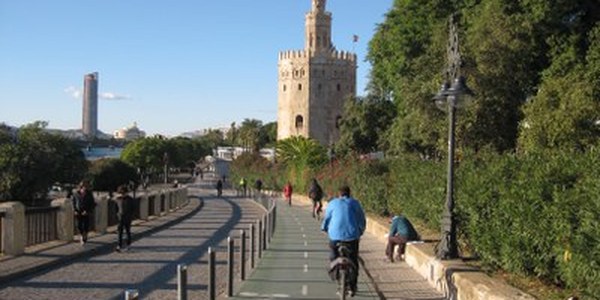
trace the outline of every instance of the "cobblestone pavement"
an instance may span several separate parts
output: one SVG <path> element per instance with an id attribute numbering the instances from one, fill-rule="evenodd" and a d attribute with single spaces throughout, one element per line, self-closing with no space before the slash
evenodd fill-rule
<path id="1" fill-rule="evenodd" d="M 230 234 L 237 239 L 240 229 L 246 229 L 264 214 L 264 209 L 251 200 L 233 197 L 226 193 L 223 198 L 217 198 L 210 182 L 190 186 L 190 195 L 202 197 L 204 204 L 199 212 L 172 226 L 134 242 L 129 251 L 124 253 L 112 252 L 74 261 L 59 268 L 37 274 L 5 284 L 0 291 L 0 299 L 123 299 L 123 291 L 127 289 L 138 289 L 142 299 L 177 299 L 177 264 L 188 264 L 188 299 L 207 299 L 208 268 L 207 263 L 207 251 L 210 246 L 216 250 L 217 293 L 224 293 L 227 264 L 226 260 L 227 238 Z"/>

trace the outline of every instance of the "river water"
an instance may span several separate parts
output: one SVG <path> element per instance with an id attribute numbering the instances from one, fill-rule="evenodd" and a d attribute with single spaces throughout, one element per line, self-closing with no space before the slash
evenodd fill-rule
<path id="1" fill-rule="evenodd" d="M 108 147 L 93 147 L 91 148 L 86 148 L 82 149 L 83 152 L 87 160 L 94 160 L 102 158 L 119 158 L 123 149 L 124 148 Z"/>

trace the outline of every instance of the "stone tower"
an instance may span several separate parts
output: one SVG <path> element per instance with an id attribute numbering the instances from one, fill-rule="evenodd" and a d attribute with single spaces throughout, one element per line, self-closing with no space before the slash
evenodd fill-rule
<path id="1" fill-rule="evenodd" d="M 98 127 L 97 123 L 98 115 L 98 72 L 87 74 L 84 77 L 83 102 L 82 127 L 82 131 L 85 136 L 89 139 L 93 139 L 97 135 Z"/>
<path id="2" fill-rule="evenodd" d="M 298 135 L 313 138 L 326 147 L 334 143 L 339 139 L 338 123 L 343 111 L 344 100 L 356 95 L 356 54 L 336 50 L 331 41 L 331 26 L 332 20 L 331 13 L 326 11 L 326 0 L 312 0 L 312 9 L 305 16 L 305 49 L 280 52 L 278 66 L 278 111 L 277 136 L 278 140 Z"/>

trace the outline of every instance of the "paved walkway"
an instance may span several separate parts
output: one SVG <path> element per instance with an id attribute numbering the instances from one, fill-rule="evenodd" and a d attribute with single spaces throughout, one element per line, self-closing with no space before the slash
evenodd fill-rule
<path id="1" fill-rule="evenodd" d="M 336 299 L 336 284 L 329 279 L 326 269 L 328 263 L 327 236 L 320 231 L 320 223 L 311 217 L 309 204 L 295 203 L 291 208 L 282 201 L 278 201 L 277 229 L 271 244 L 257 268 L 238 290 L 233 299 L 255 298 L 264 299 L 284 298 L 291 299 Z M 383 260 L 385 245 L 373 235 L 366 233 L 361 240 L 360 253 L 362 261 L 357 294 L 354 299 L 399 299 L 444 300 L 443 296 L 433 288 L 404 262 L 388 263 Z"/>
<path id="2" fill-rule="evenodd" d="M 188 294 L 191 299 L 207 299 L 208 268 L 207 263 L 207 249 L 212 246 L 216 251 L 217 291 L 224 294 L 226 281 L 226 238 L 231 234 L 237 237 L 240 229 L 246 229 L 264 214 L 264 209 L 251 200 L 231 197 L 216 198 L 212 182 L 206 182 L 201 185 L 192 185 L 190 189 L 191 201 L 190 205 L 168 216 L 134 227 L 138 234 L 150 228 L 161 228 L 149 232 L 134 242 L 130 251 L 122 253 L 113 251 L 116 237 L 115 233 L 95 237 L 85 246 L 72 243 L 17 257 L 0 262 L 0 272 L 11 272 L 10 268 L 18 268 L 22 269 L 19 275 L 29 271 L 38 271 L 34 274 L 6 281 L 0 287 L 0 299 L 123 299 L 123 291 L 127 289 L 139 289 L 141 299 L 177 299 L 177 277 L 176 270 L 178 264 L 188 264 Z"/>

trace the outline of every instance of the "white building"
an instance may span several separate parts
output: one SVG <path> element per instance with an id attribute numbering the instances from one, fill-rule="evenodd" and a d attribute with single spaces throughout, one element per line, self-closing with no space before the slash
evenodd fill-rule
<path id="1" fill-rule="evenodd" d="M 132 126 L 123 128 L 115 131 L 114 133 L 114 137 L 115 139 L 128 140 L 132 140 L 145 137 L 146 133 L 138 128 L 136 122 L 134 122 Z"/>

